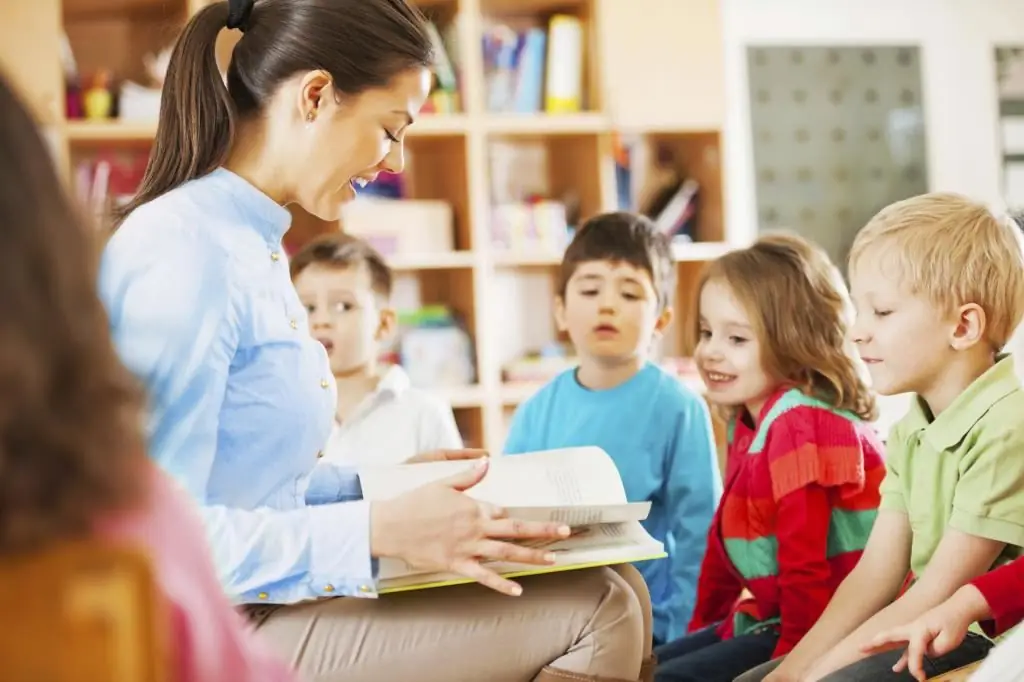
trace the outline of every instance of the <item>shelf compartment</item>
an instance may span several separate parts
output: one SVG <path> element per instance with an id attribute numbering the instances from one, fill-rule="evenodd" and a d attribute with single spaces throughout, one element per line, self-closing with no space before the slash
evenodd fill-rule
<path id="1" fill-rule="evenodd" d="M 463 407 L 453 406 L 454 418 L 466 448 L 486 448 L 486 441 L 484 425 L 483 410 L 478 407 Z"/>
<path id="2" fill-rule="evenodd" d="M 466 152 L 466 138 L 462 136 L 410 136 L 405 143 L 406 166 L 401 178 L 405 198 L 420 200 L 438 200 L 451 204 L 455 250 L 470 251 L 473 247 L 469 200 L 469 191 Z M 338 222 L 319 220 L 297 207 L 292 207 L 293 223 L 286 237 L 289 249 L 294 251 L 316 236 L 344 228 Z M 448 267 L 449 253 L 441 253 L 436 256 L 446 264 L 438 267 Z M 386 258 L 400 260 L 408 257 L 399 253 L 394 254 L 384 253 Z M 414 254 L 407 258 L 420 259 L 422 254 Z M 415 229 L 415 225 L 410 225 L 408 229 Z"/>
<path id="3" fill-rule="evenodd" d="M 560 229 L 561 216 L 553 214 L 538 215 L 547 204 L 536 204 L 536 198 L 565 205 L 565 226 L 572 227 L 603 210 L 605 177 L 611 172 L 611 159 L 607 156 L 604 136 L 590 134 L 491 136 L 488 141 L 489 199 L 488 227 L 485 231 L 495 253 L 545 250 L 542 262 L 548 260 L 547 254 L 562 250 L 567 242 L 567 234 Z M 526 219 L 542 221 L 548 231 L 539 239 L 527 239 L 515 225 Z"/>
<path id="4" fill-rule="evenodd" d="M 711 257 L 717 257 L 713 247 L 692 248 L 698 244 L 721 244 L 726 241 L 723 202 L 724 203 L 719 132 L 663 131 L 624 135 L 622 139 L 631 150 L 632 172 L 641 176 L 635 180 L 642 186 L 641 195 L 651 195 L 655 187 L 653 178 L 663 177 L 666 171 L 657 167 L 667 160 L 669 166 L 684 179 L 694 179 L 699 186 L 698 213 L 692 237 L 696 244 L 680 246 L 680 259 L 704 260 L 705 256 L 691 256 L 686 253 L 699 254 L 704 253 Z M 646 210 L 645 206 L 634 206 L 631 210 Z M 632 197 L 633 202 L 646 200 L 642 197 Z"/>
<path id="5" fill-rule="evenodd" d="M 598 72 L 599 67 L 598 32 L 595 25 L 595 0 L 480 0 L 485 46 L 481 46 L 484 71 L 482 98 L 490 112 L 497 113 L 516 108 L 514 86 L 499 85 L 498 97 L 492 97 L 491 83 L 504 83 L 503 72 L 509 59 L 505 55 L 514 48 L 517 55 L 522 55 L 523 36 L 531 29 L 542 29 L 545 33 L 539 113 L 546 111 L 546 96 L 548 84 L 548 66 L 551 43 L 551 18 L 556 15 L 567 15 L 579 21 L 582 36 L 580 108 L 582 112 L 602 111 L 601 84 Z M 506 38 L 513 33 L 518 34 L 518 43 L 514 44 Z M 518 68 L 521 57 L 516 56 L 513 68 Z M 574 57 L 562 55 L 565 64 Z M 499 80 L 492 80 L 493 74 L 499 74 Z M 488 54 L 490 48 L 494 53 Z"/>
<path id="6" fill-rule="evenodd" d="M 184 0 L 65 0 L 63 8 L 64 27 L 84 88 L 88 87 L 95 73 L 105 71 L 111 73 L 111 88 L 116 89 L 122 81 L 129 80 L 145 85 L 151 84 L 143 62 L 146 55 L 153 54 L 173 44 L 187 19 L 188 6 Z"/>

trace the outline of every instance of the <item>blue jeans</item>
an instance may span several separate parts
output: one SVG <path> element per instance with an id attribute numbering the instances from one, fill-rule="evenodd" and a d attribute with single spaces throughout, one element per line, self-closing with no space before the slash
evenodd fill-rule
<path id="1" fill-rule="evenodd" d="M 711 626 L 658 647 L 655 651 L 658 663 L 654 682 L 732 682 L 735 677 L 770 660 L 779 636 L 771 630 L 760 633 L 745 635 L 723 640 L 715 632 L 716 626 Z"/>

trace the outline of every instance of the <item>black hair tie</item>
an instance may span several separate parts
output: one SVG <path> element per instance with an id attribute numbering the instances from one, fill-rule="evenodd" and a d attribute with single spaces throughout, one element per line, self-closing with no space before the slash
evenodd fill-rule
<path id="1" fill-rule="evenodd" d="M 226 24 L 228 29 L 237 29 L 244 33 L 247 29 L 250 18 L 255 4 L 255 0 L 228 0 L 228 16 Z"/>

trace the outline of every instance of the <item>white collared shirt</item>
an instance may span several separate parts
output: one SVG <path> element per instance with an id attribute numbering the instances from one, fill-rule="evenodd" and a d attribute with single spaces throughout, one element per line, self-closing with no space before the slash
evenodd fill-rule
<path id="1" fill-rule="evenodd" d="M 403 462 L 421 453 L 434 450 L 463 448 L 463 443 L 450 406 L 436 396 L 426 391 L 412 387 L 408 375 L 400 366 L 391 366 L 382 378 L 376 390 L 359 403 L 345 423 L 336 423 L 324 451 L 324 458 L 330 461 L 359 466 L 374 464 L 395 464 Z"/>

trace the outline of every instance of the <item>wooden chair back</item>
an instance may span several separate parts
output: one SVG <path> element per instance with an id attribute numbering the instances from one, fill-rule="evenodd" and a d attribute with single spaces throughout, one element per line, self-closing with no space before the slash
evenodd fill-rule
<path id="1" fill-rule="evenodd" d="M 36 555 L 0 560 L 0 677 L 6 682 L 161 682 L 167 680 L 162 613 L 148 559 L 137 551 L 93 541 L 69 544 Z"/>

